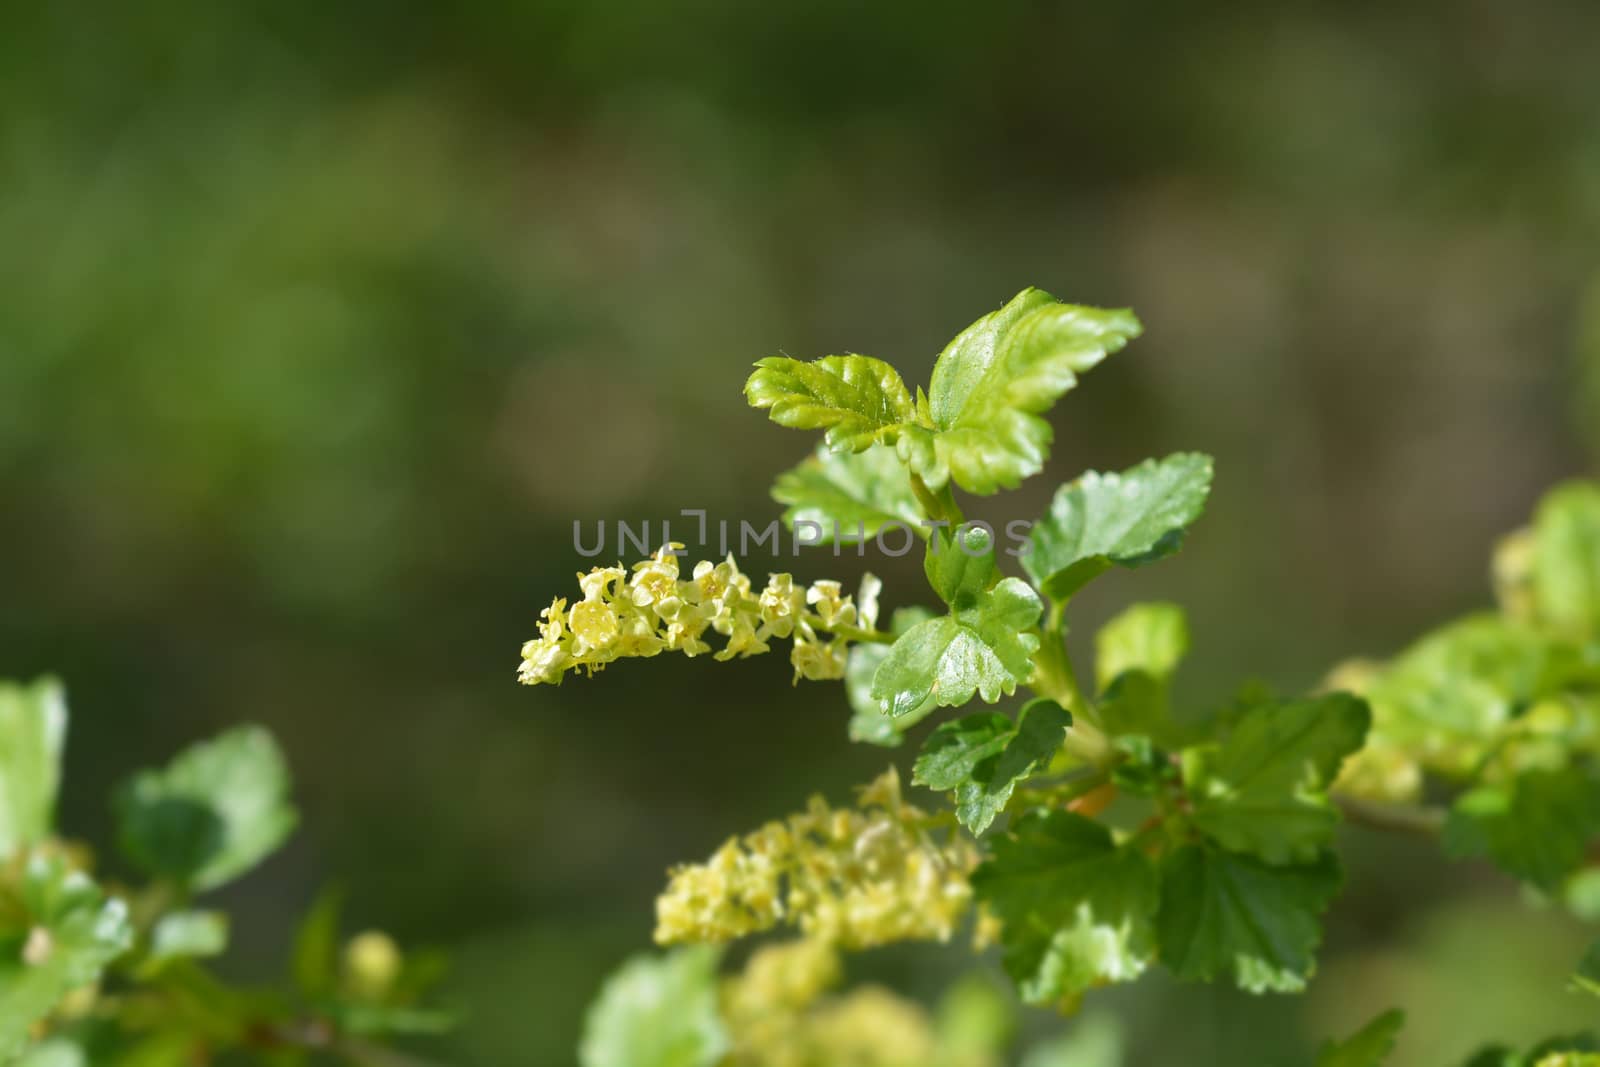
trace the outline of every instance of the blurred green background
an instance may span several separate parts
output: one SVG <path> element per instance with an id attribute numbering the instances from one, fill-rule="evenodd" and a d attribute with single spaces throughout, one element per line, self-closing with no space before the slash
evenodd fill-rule
<path id="1" fill-rule="evenodd" d="M 1030 283 L 1077 302 L 1135 306 L 1148 333 L 1059 404 L 1050 477 L 978 513 L 1032 517 L 1057 481 L 1180 448 L 1213 451 L 1220 471 L 1211 510 L 1176 561 L 1099 583 L 1074 622 L 1080 634 L 1134 596 L 1183 600 L 1197 636 L 1188 700 L 1217 700 L 1249 675 L 1295 690 L 1349 654 L 1385 654 L 1432 622 L 1486 601 L 1487 551 L 1553 480 L 1590 470 L 1600 393 L 1580 356 L 1600 344 L 1600 301 L 1585 300 L 1600 259 L 1600 9 L 1589 3 L 908 4 L 564 3 L 24 3 L 6 5 L 0 73 L 0 675 L 62 674 L 76 710 L 63 819 L 73 833 L 105 839 L 107 784 L 226 724 L 256 719 L 280 734 L 296 770 L 305 826 L 291 849 L 229 895 L 241 914 L 231 967 L 244 977 L 276 968 L 292 919 L 327 877 L 348 886 L 352 918 L 452 952 L 468 1025 L 436 1054 L 459 1065 L 569 1065 L 583 1007 L 604 972 L 647 942 L 663 870 L 824 790 L 838 796 L 882 767 L 883 753 L 847 744 L 842 693 L 821 684 L 792 689 L 782 656 L 721 665 L 668 657 L 533 691 L 513 684 L 518 647 L 551 597 L 574 587 L 573 519 L 669 517 L 685 506 L 766 521 L 770 478 L 809 446 L 745 407 L 739 388 L 753 358 L 860 351 L 894 360 L 917 382 L 949 335 Z M 1278 1063 L 1396 1001 L 1412 1008 L 1400 1066 L 1441 1062 L 1491 1036 L 1526 1037 L 1585 1020 L 1561 983 L 1586 933 L 1565 917 L 1523 909 L 1505 879 L 1351 830 L 1352 893 L 1335 909 L 1322 973 L 1308 998 L 1261 999 L 1152 981 L 1098 998 L 1128 1021 L 1136 1062 Z M 862 961 L 916 991 L 940 987 L 964 954 L 910 951 Z M 855 576 L 862 563 L 816 554 L 793 564 L 798 577 Z M 887 606 L 922 593 L 914 569 L 888 568 Z"/>

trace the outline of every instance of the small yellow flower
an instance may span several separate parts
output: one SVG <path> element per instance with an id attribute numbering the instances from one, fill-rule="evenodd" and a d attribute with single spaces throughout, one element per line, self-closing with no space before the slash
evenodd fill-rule
<path id="1" fill-rule="evenodd" d="M 609 604 L 600 600 L 586 600 L 572 607 L 569 624 L 576 641 L 575 648 L 580 654 L 588 650 L 601 650 L 607 648 L 616 638 L 620 629 L 615 609 Z"/>
<path id="2" fill-rule="evenodd" d="M 794 679 L 797 683 L 801 677 L 811 680 L 836 680 L 844 677 L 847 660 L 846 650 L 842 644 L 828 643 L 798 639 L 791 649 L 791 662 L 795 671 Z"/>
<path id="3" fill-rule="evenodd" d="M 625 577 L 625 572 L 621 565 L 604 568 L 593 568 L 589 572 L 578 575 L 579 584 L 586 600 L 599 600 L 609 596 L 613 585 L 622 582 Z"/>
<path id="4" fill-rule="evenodd" d="M 811 585 L 806 594 L 806 602 L 814 607 L 824 629 L 832 629 L 840 625 L 849 626 L 854 625 L 856 618 L 856 609 L 849 597 L 841 595 L 841 583 L 831 580 L 819 580 Z"/>

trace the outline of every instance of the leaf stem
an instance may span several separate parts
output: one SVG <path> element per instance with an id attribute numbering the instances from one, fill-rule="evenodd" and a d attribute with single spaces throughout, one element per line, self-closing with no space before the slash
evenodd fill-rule
<path id="1" fill-rule="evenodd" d="M 1073 722 L 1067 733 L 1063 747 L 1072 754 L 1096 766 L 1103 766 L 1114 756 L 1108 740 L 1095 723 L 1093 709 L 1083 694 L 1066 649 L 1063 606 L 1057 603 L 1052 605 L 1045 625 L 1041 630 L 1039 648 L 1034 657 L 1035 669 L 1031 687 L 1040 695 L 1056 701 L 1073 714 Z"/>
<path id="2" fill-rule="evenodd" d="M 950 483 L 946 482 L 936 494 L 918 473 L 910 473 L 912 489 L 926 517 L 932 521 L 948 523 L 952 531 L 964 522 L 964 516 L 954 497 Z"/>

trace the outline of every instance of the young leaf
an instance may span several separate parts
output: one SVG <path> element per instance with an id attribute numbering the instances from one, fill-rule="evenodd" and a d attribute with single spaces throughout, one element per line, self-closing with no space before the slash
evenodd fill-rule
<path id="1" fill-rule="evenodd" d="M 1321 939 L 1320 916 L 1337 892 L 1343 879 L 1337 860 L 1328 852 L 1309 864 L 1273 867 L 1251 856 L 1227 852 L 1210 845 L 1186 845 L 1167 855 L 1161 866 L 1161 896 L 1157 922 L 1161 959 L 1179 978 L 1209 981 L 1222 975 L 1249 992 L 1299 992 L 1315 967 L 1314 952 Z"/>
<path id="2" fill-rule="evenodd" d="M 1137 336 L 1142 328 L 1131 312 L 1060 304 L 1041 290 L 1026 289 L 1003 308 L 970 325 L 947 346 L 934 367 L 925 410 L 933 429 L 916 428 L 901 442 L 901 455 L 935 488 L 950 478 L 969 492 L 985 494 L 1012 487 L 1043 468 L 1052 438 L 1051 426 L 1040 416 L 1090 368 Z"/>
<path id="3" fill-rule="evenodd" d="M 25 863 L 14 900 L 0 899 L 0 1063 L 8 1063 L 21 1052 L 35 1023 L 47 1016 L 68 993 L 97 980 L 104 966 L 131 948 L 133 936 L 124 902 L 107 898 L 98 886 L 83 873 L 70 869 L 62 858 L 35 854 Z"/>
<path id="4" fill-rule="evenodd" d="M 930 735 L 914 767 L 913 783 L 944 791 L 956 791 L 956 817 L 973 834 L 985 831 L 1010 799 L 1016 784 L 1033 774 L 1039 766 L 1046 765 L 1060 747 L 1072 720 L 1070 713 L 1051 700 L 1038 699 L 1024 707 L 1017 722 L 1000 713 L 978 713 L 942 725 Z"/>
<path id="5" fill-rule="evenodd" d="M 1134 603 L 1105 624 L 1095 635 L 1096 677 L 1099 689 L 1103 692 L 1120 676 L 1129 671 L 1140 671 L 1163 681 L 1171 676 L 1189 649 L 1189 635 L 1186 617 L 1182 607 L 1171 603 Z"/>
<path id="6" fill-rule="evenodd" d="M 1446 773 L 1460 776 L 1469 775 L 1486 753 L 1496 731 L 1524 707 L 1549 692 L 1553 682 L 1560 682 L 1556 646 L 1531 628 L 1500 616 L 1482 615 L 1468 617 L 1429 634 L 1402 653 L 1364 692 L 1372 706 L 1376 730 L 1386 741 L 1405 750 L 1427 754 L 1428 765 Z"/>
<path id="7" fill-rule="evenodd" d="M 909 392 L 897 371 L 887 362 L 855 354 L 823 357 L 810 363 L 785 357 L 771 357 L 758 361 L 744 389 L 751 407 L 768 409 L 772 421 L 791 428 L 826 430 L 825 441 L 833 449 L 859 452 L 876 443 L 894 443 L 899 426 L 915 419 L 916 412 Z"/>
<path id="8" fill-rule="evenodd" d="M 1501 868 L 1550 894 L 1558 893 L 1564 879 L 1583 864 L 1589 841 L 1600 833 L 1600 780 L 1584 767 L 1573 766 L 1558 770 L 1534 770 L 1523 773 L 1510 786 L 1484 785 L 1457 797 L 1445 826 L 1442 846 L 1452 858 L 1487 857 Z"/>
<path id="9" fill-rule="evenodd" d="M 717 977 L 718 952 L 709 948 L 696 947 L 677 950 L 663 957 L 636 956 L 608 978 L 586 1016 L 579 1054 L 580 1067 L 715 1067 L 730 1046 L 718 1012 Z"/>
<path id="10" fill-rule="evenodd" d="M 1009 832 L 994 843 L 992 856 L 972 874 L 975 896 L 1001 921 L 1005 965 L 1026 1001 L 1037 1004 L 1070 1002 L 1090 986 L 1134 979 L 1145 970 L 1154 952 L 1154 917 L 1157 905 L 1156 874 L 1148 858 L 1140 850 L 1117 846 L 1105 826 L 1068 811 L 1034 811 L 1017 820 Z"/>
<path id="11" fill-rule="evenodd" d="M 1053 600 L 1064 601 L 1094 577 L 1113 566 L 1136 567 L 1176 552 L 1185 530 L 1202 513 L 1212 482 L 1212 459 L 1198 453 L 1179 453 L 1160 460 L 1150 460 L 1119 474 L 1088 473 L 1056 491 L 1049 513 L 1033 526 L 1021 563 L 1041 592 Z"/>
<path id="12" fill-rule="evenodd" d="M 1391 1010 L 1376 1017 L 1354 1035 L 1342 1042 L 1327 1042 L 1318 1056 L 1316 1067 L 1381 1067 L 1393 1048 L 1395 1040 L 1404 1024 L 1405 1014 L 1398 1010 Z"/>
<path id="13" fill-rule="evenodd" d="M 778 477 L 772 491 L 773 499 L 788 506 L 781 518 L 792 531 L 798 521 L 813 523 L 822 530 L 822 544 L 835 540 L 835 526 L 840 537 L 875 537 L 887 523 L 899 522 L 920 533 L 922 516 L 905 468 L 889 446 L 874 446 L 858 453 L 834 452 L 821 445 L 814 454 Z"/>
<path id="14" fill-rule="evenodd" d="M 244 726 L 186 750 L 162 770 L 143 770 L 118 795 L 119 842 L 129 858 L 153 875 L 173 878 L 197 890 L 212 889 L 241 875 L 282 844 L 298 819 L 288 800 L 289 775 L 280 750 L 265 729 Z"/>
<path id="15" fill-rule="evenodd" d="M 1535 517 L 1533 583 L 1535 610 L 1540 619 L 1559 632 L 1574 638 L 1588 638 L 1600 633 L 1600 486 L 1584 482 L 1572 482 L 1554 489 L 1542 499 Z"/>
<path id="16" fill-rule="evenodd" d="M 1183 764 L 1185 784 L 1193 804 L 1193 824 L 1226 849 L 1256 854 L 1271 864 L 1311 861 L 1330 842 L 1338 817 L 1325 793 L 1345 758 L 1362 747 L 1371 717 L 1365 702 L 1348 694 L 1334 693 L 1315 698 L 1256 707 L 1245 713 L 1221 746 L 1185 750 Z"/>
<path id="17" fill-rule="evenodd" d="M 885 714 L 898 718 L 923 708 L 929 701 L 939 707 L 963 705 L 976 694 L 990 704 L 1011 693 L 1031 675 L 1033 654 L 1040 643 L 1036 634 L 1026 632 L 1037 623 L 1043 607 L 1035 593 L 1021 579 L 1009 578 L 971 598 L 969 605 L 914 626 L 896 641 L 873 678 L 871 695 Z"/>
<path id="18" fill-rule="evenodd" d="M 0 859 L 4 859 L 25 846 L 49 836 L 53 828 L 53 816 L 60 780 L 60 763 L 67 722 L 67 712 L 60 684 L 52 679 L 42 679 L 29 686 L 0 681 Z"/>

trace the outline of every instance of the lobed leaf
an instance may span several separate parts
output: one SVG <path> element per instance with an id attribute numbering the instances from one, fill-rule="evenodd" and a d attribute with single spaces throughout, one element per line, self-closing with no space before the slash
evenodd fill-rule
<path id="1" fill-rule="evenodd" d="M 792 531 L 797 522 L 815 523 L 822 531 L 822 544 L 835 540 L 835 527 L 841 535 L 875 536 L 890 522 L 901 522 L 919 533 L 922 516 L 905 468 L 890 446 L 872 446 L 861 452 L 834 452 L 821 445 L 814 454 L 778 477 L 772 491 L 773 499 L 788 506 L 781 518 Z"/>
<path id="2" fill-rule="evenodd" d="M 768 409 L 771 421 L 792 428 L 825 430 L 825 440 L 833 449 L 860 452 L 877 443 L 893 443 L 899 427 L 915 418 L 915 409 L 910 394 L 897 371 L 885 361 L 855 354 L 826 357 L 810 362 L 775 356 L 758 361 L 744 388 L 751 407 Z"/>
<path id="3" fill-rule="evenodd" d="M 884 713 L 897 719 L 931 705 L 939 707 L 964 705 L 976 694 L 990 704 L 1011 693 L 1032 674 L 1032 656 L 1039 644 L 1038 635 L 1026 632 L 1037 624 L 1043 605 L 1025 582 L 1009 577 L 973 598 L 970 605 L 918 624 L 899 637 L 874 675 L 870 694 Z"/>
<path id="4" fill-rule="evenodd" d="M 913 783 L 956 793 L 957 819 L 975 835 L 984 832 L 1009 801 L 1016 785 L 1049 763 L 1062 744 L 1072 720 L 1070 713 L 1053 701 L 1039 698 L 1024 706 L 1016 722 L 1000 713 L 977 713 L 941 725 L 928 738 L 914 766 Z"/>
<path id="5" fill-rule="evenodd" d="M 951 479 L 968 492 L 986 494 L 1014 486 L 1043 468 L 1052 438 L 1051 427 L 1040 415 L 1077 382 L 1077 377 L 1141 333 L 1139 321 L 1128 310 L 1109 310 L 1062 304 L 1043 291 L 1028 288 L 1003 307 L 970 325 L 947 346 L 936 361 L 923 411 L 927 425 L 909 431 L 901 441 L 901 456 L 935 488 Z"/>
<path id="6" fill-rule="evenodd" d="M 1600 780 L 1587 768 L 1574 766 L 1556 770 L 1529 770 L 1507 785 L 1482 785 L 1458 797 L 1449 814 L 1443 837 L 1444 851 L 1453 858 L 1486 857 L 1502 869 L 1548 893 L 1557 893 L 1566 877 L 1583 866 L 1589 843 L 1600 831 Z"/>
<path id="7" fill-rule="evenodd" d="M 1094 577 L 1115 565 L 1133 568 L 1174 553 L 1180 545 L 1185 529 L 1201 515 L 1212 484 L 1212 458 L 1199 453 L 1179 453 L 1158 461 L 1152 459 L 1119 474 L 1088 473 L 1057 490 L 1047 515 L 1033 526 L 1021 562 L 1037 588 L 1053 601 L 1064 601 Z"/>
<path id="8" fill-rule="evenodd" d="M 1561 688 L 1566 670 L 1559 647 L 1527 625 L 1496 615 L 1476 615 L 1454 622 L 1428 635 L 1409 648 L 1364 690 L 1374 712 L 1374 733 L 1392 746 L 1422 755 L 1431 768 L 1455 777 L 1472 774 L 1497 735 L 1523 708 Z"/>
<path id="9" fill-rule="evenodd" d="M 1332 853 L 1324 853 L 1311 863 L 1275 867 L 1251 856 L 1224 851 L 1212 844 L 1185 844 L 1165 857 L 1161 865 L 1161 898 L 1156 922 L 1162 961 L 1181 978 L 1208 981 L 1225 976 L 1250 993 L 1302 991 L 1315 966 L 1314 953 L 1321 939 L 1321 917 L 1342 883 L 1341 869 Z"/>
<path id="10" fill-rule="evenodd" d="M 1226 849 L 1255 854 L 1271 864 L 1310 862 L 1330 841 L 1339 817 L 1325 794 L 1345 758 L 1363 746 L 1371 716 L 1363 700 L 1342 692 L 1304 700 L 1256 706 L 1245 713 L 1223 743 L 1184 751 L 1183 776 L 1193 805 L 1192 820 L 1196 827 Z"/>
<path id="11" fill-rule="evenodd" d="M 121 846 L 130 859 L 152 875 L 172 878 L 196 890 L 214 889 L 246 872 L 283 843 L 296 824 L 297 816 L 288 799 L 289 773 L 278 746 L 263 728 L 243 726 L 183 751 L 165 769 L 140 771 L 119 793 L 116 804 Z"/>
<path id="12" fill-rule="evenodd" d="M 994 843 L 991 857 L 973 873 L 972 884 L 977 898 L 1001 921 L 1005 966 L 1029 1003 L 1069 1003 L 1090 986 L 1138 978 L 1154 956 L 1158 894 L 1156 870 L 1142 851 L 1117 845 L 1106 827 L 1069 811 L 1034 811 L 1017 820 L 1010 831 Z"/>

